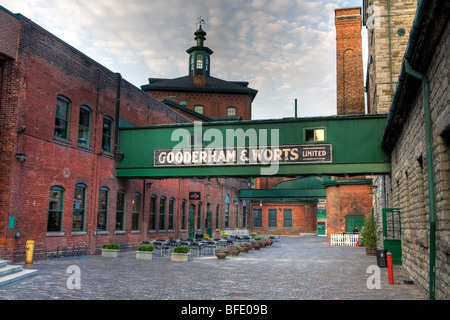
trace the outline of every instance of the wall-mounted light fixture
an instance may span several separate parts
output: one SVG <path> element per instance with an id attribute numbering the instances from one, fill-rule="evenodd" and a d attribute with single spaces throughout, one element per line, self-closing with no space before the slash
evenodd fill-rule
<path id="1" fill-rule="evenodd" d="M 153 183 L 149 182 L 148 184 L 147 182 L 147 187 L 150 188 L 154 187 L 153 186 Z"/>
<path id="2" fill-rule="evenodd" d="M 21 162 L 25 162 L 26 160 L 26 154 L 20 153 L 16 153 L 15 156 L 15 158 L 21 161 Z"/>

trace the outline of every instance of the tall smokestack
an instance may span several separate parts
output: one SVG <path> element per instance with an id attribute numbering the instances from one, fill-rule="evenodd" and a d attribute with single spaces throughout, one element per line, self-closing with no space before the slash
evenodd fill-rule
<path id="1" fill-rule="evenodd" d="M 335 9 L 336 43 L 337 88 L 337 115 L 360 114 L 365 114 L 364 90 L 363 69 L 362 44 L 361 29 L 362 24 L 361 7 L 352 7 L 348 8 Z"/>

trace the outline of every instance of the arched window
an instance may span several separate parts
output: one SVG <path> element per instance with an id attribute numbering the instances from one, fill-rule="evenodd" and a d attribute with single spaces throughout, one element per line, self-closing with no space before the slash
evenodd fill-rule
<path id="1" fill-rule="evenodd" d="M 112 148 L 111 149 L 112 143 L 113 122 L 113 119 L 107 116 L 103 119 L 102 141 L 102 150 L 107 152 L 111 152 Z"/>
<path id="2" fill-rule="evenodd" d="M 54 186 L 50 188 L 49 204 L 48 219 L 47 232 L 58 232 L 62 230 L 63 205 L 64 191 L 63 187 Z"/>
<path id="3" fill-rule="evenodd" d="M 125 220 L 126 198 L 126 194 L 124 190 L 119 190 L 117 193 L 116 217 L 116 231 L 124 231 L 125 229 Z"/>
<path id="4" fill-rule="evenodd" d="M 65 139 L 69 139 L 69 127 L 70 105 L 70 100 L 62 96 L 57 96 L 56 110 L 55 125 L 54 136 L 60 138 Z"/>
<path id="5" fill-rule="evenodd" d="M 141 200 L 141 194 L 137 192 L 136 191 L 133 195 L 132 202 L 132 213 L 131 230 L 132 230 L 136 231 L 140 229 L 140 220 Z"/>
<path id="6" fill-rule="evenodd" d="M 175 198 L 170 198 L 169 203 L 168 223 L 168 229 L 170 230 L 174 230 L 174 223 L 175 205 Z"/>
<path id="7" fill-rule="evenodd" d="M 165 198 L 164 196 L 160 198 L 160 203 L 159 220 L 159 230 L 165 230 L 165 224 L 166 206 L 166 196 Z"/>
<path id="8" fill-rule="evenodd" d="M 97 230 L 100 231 L 106 231 L 107 229 L 108 204 L 109 193 L 109 189 L 105 187 L 101 187 L 99 191 L 99 205 L 98 209 L 97 226 Z"/>
<path id="9" fill-rule="evenodd" d="M 225 205 L 224 223 L 224 228 L 229 228 L 229 219 L 230 203 L 230 199 L 229 195 L 226 196 Z"/>
<path id="10" fill-rule="evenodd" d="M 91 110 L 89 107 L 85 106 L 81 106 L 80 109 L 79 115 L 78 136 L 78 145 L 89 146 L 90 144 L 90 132 L 91 114 Z"/>
<path id="11" fill-rule="evenodd" d="M 75 187 L 74 201 L 73 216 L 73 224 L 72 231 L 84 231 L 85 212 L 85 208 L 86 190 L 87 186 L 83 184 L 76 184 Z"/>
<path id="12" fill-rule="evenodd" d="M 156 220 L 157 196 L 155 195 L 151 195 L 150 200 L 150 206 L 149 219 L 148 230 L 156 230 Z"/>

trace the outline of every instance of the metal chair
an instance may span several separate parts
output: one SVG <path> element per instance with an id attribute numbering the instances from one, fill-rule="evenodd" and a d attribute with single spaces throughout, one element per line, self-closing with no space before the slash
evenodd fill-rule
<path id="1" fill-rule="evenodd" d="M 165 242 L 158 241 L 154 241 L 155 251 L 159 251 L 161 257 L 168 255 L 169 255 L 170 251 L 171 248 L 169 244 L 164 241 Z"/>

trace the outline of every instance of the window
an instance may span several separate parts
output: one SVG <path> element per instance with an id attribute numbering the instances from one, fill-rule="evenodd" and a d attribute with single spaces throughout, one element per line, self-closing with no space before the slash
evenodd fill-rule
<path id="1" fill-rule="evenodd" d="M 182 201 L 181 214 L 181 229 L 184 230 L 186 229 L 186 200 L 183 199 Z"/>
<path id="2" fill-rule="evenodd" d="M 201 224 L 202 218 L 202 204 L 200 201 L 198 204 L 197 222 L 197 229 L 202 229 L 202 222 Z"/>
<path id="3" fill-rule="evenodd" d="M 88 107 L 84 106 L 81 106 L 80 109 L 79 117 L 78 136 L 78 145 L 89 146 L 90 144 L 90 127 L 91 115 L 91 111 Z"/>
<path id="4" fill-rule="evenodd" d="M 125 193 L 123 190 L 119 190 L 117 194 L 116 216 L 116 231 L 123 231 L 124 229 L 125 215 Z"/>
<path id="5" fill-rule="evenodd" d="M 135 231 L 140 229 L 140 217 L 141 201 L 141 197 L 140 193 L 135 193 L 133 194 L 132 203 L 132 213 L 131 230 Z"/>
<path id="6" fill-rule="evenodd" d="M 194 111 L 200 114 L 204 114 L 204 107 L 200 105 L 196 105 L 195 107 L 194 105 Z"/>
<path id="7" fill-rule="evenodd" d="M 56 232 L 61 231 L 62 227 L 63 203 L 64 189 L 58 186 L 54 186 L 50 188 L 49 206 L 47 231 L 52 232 Z"/>
<path id="8" fill-rule="evenodd" d="M 85 208 L 86 186 L 83 184 L 77 184 L 75 187 L 74 201 L 73 218 L 73 225 L 72 230 L 75 231 L 84 231 Z"/>
<path id="9" fill-rule="evenodd" d="M 150 203 L 149 222 L 148 229 L 151 230 L 156 230 L 156 207 L 157 199 L 156 195 L 152 195 L 150 198 Z"/>
<path id="10" fill-rule="evenodd" d="M 325 129 L 306 129 L 305 132 L 305 141 L 324 141 L 325 139 Z"/>
<path id="11" fill-rule="evenodd" d="M 229 215 L 230 203 L 230 199 L 229 195 L 226 196 L 225 205 L 225 209 L 224 224 L 225 224 L 224 228 L 229 228 Z"/>
<path id="12" fill-rule="evenodd" d="M 220 206 L 218 203 L 216 206 L 216 229 L 219 229 L 220 227 Z"/>
<path id="13" fill-rule="evenodd" d="M 292 209 L 284 209 L 283 212 L 283 226 L 284 228 L 288 228 L 292 227 Z"/>
<path id="14" fill-rule="evenodd" d="M 277 226 L 277 209 L 269 209 L 268 212 L 268 227 L 271 227 L 276 228 Z"/>
<path id="15" fill-rule="evenodd" d="M 59 138 L 68 139 L 68 133 L 70 109 L 70 101 L 66 98 L 58 95 L 57 100 L 56 111 L 54 136 Z"/>
<path id="16" fill-rule="evenodd" d="M 174 228 L 174 218 L 175 204 L 175 200 L 174 198 L 170 198 L 169 203 L 169 207 L 168 224 L 168 228 L 169 230 L 173 230 Z"/>
<path id="17" fill-rule="evenodd" d="M 236 116 L 237 112 L 236 111 L 236 107 L 227 107 L 227 116 Z"/>
<path id="18" fill-rule="evenodd" d="M 256 209 L 253 209 L 253 227 L 262 227 L 262 209 L 258 208 L 254 208 Z"/>
<path id="19" fill-rule="evenodd" d="M 107 229 L 107 221 L 108 205 L 109 189 L 104 187 L 101 187 L 99 193 L 99 204 L 98 211 L 97 226 L 97 230 L 100 231 L 106 231 Z"/>
<path id="20" fill-rule="evenodd" d="M 112 136 L 112 130 L 113 120 L 109 117 L 104 117 L 103 122 L 102 141 L 102 150 L 107 152 L 111 152 Z"/>
<path id="21" fill-rule="evenodd" d="M 198 54 L 196 57 L 196 68 L 198 69 L 202 69 L 203 67 L 203 58 L 202 54 Z"/>
<path id="22" fill-rule="evenodd" d="M 242 209 L 243 215 L 243 228 L 246 228 L 247 226 L 247 211 L 246 200 L 243 200 L 243 205 Z"/>
<path id="23" fill-rule="evenodd" d="M 159 230 L 165 230 L 165 222 L 166 204 L 166 199 L 165 197 L 161 197 L 160 202 L 159 220 Z"/>

